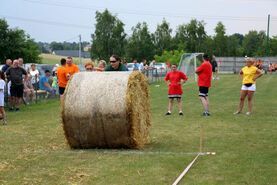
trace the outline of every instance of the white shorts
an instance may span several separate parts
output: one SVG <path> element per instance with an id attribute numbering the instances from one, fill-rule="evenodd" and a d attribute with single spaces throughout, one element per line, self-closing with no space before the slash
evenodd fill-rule
<path id="1" fill-rule="evenodd" d="M 241 90 L 248 91 L 256 91 L 256 84 L 253 84 L 249 87 L 245 86 L 247 85 L 242 85 Z"/>

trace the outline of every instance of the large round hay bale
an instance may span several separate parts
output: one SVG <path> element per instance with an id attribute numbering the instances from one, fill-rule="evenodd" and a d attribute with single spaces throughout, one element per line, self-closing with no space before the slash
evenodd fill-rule
<path id="1" fill-rule="evenodd" d="M 150 109 L 148 83 L 146 77 L 139 72 L 105 72 L 101 73 L 97 72 L 82 72 L 74 75 L 68 84 L 64 96 L 64 100 L 62 103 L 62 118 L 63 126 L 66 138 L 71 148 L 140 148 L 147 143 L 149 138 L 150 116 Z"/>

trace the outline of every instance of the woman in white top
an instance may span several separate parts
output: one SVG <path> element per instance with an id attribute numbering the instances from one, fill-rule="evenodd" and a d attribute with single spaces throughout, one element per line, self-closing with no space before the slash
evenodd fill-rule
<path id="1" fill-rule="evenodd" d="M 5 81 L 5 76 L 3 72 L 1 70 L 0 72 L 0 119 L 3 119 L 3 123 L 4 125 L 7 124 L 6 120 L 6 116 L 4 108 L 4 94 L 5 84 L 6 86 Z"/>
<path id="2" fill-rule="evenodd" d="M 31 68 L 29 72 L 31 76 L 31 81 L 32 85 L 36 91 L 37 89 L 38 91 L 39 83 L 39 72 L 36 68 L 36 66 L 37 65 L 33 64 L 32 63 Z"/>

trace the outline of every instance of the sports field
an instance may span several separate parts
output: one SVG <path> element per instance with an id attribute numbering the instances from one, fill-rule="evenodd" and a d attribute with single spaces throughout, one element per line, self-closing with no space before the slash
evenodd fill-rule
<path id="1" fill-rule="evenodd" d="M 197 96 L 197 87 L 195 83 L 184 84 L 184 93 L 183 104 L 185 116 L 179 117 L 176 109 L 171 116 L 165 117 L 167 102 L 167 89 L 163 82 L 150 85 L 151 97 L 151 109 L 152 117 L 151 142 L 142 150 L 70 150 L 65 141 L 61 124 L 59 104 L 58 100 L 45 101 L 38 104 L 23 107 L 21 112 L 8 113 L 8 126 L 0 126 L 0 184 L 89 184 L 106 185 L 113 184 L 120 185 L 124 184 L 137 185 L 171 185 L 175 179 L 194 158 L 199 150 L 200 127 L 203 127 L 203 151 L 216 152 L 216 155 L 200 156 L 196 162 L 180 184 L 207 185 L 231 185 L 235 184 L 264 185 L 274 185 L 277 181 L 277 95 L 277 75 L 266 75 L 257 80 L 257 90 L 254 100 L 254 112 L 250 117 L 243 114 L 234 116 L 232 112 L 236 110 L 239 99 L 240 80 L 238 76 L 232 75 L 226 75 L 220 76 L 220 80 L 214 82 L 209 94 L 211 105 L 211 117 L 201 117 L 202 109 Z"/>

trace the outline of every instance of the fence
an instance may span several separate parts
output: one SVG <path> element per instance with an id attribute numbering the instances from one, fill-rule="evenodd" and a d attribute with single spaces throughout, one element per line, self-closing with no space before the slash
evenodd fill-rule
<path id="1" fill-rule="evenodd" d="M 245 66 L 245 57 L 217 57 L 216 59 L 218 63 L 219 72 L 222 73 L 238 73 L 243 66 Z M 268 71 L 268 67 L 270 63 L 277 63 L 277 57 L 259 57 L 254 59 L 259 59 L 263 61 L 263 68 L 266 73 Z"/>

